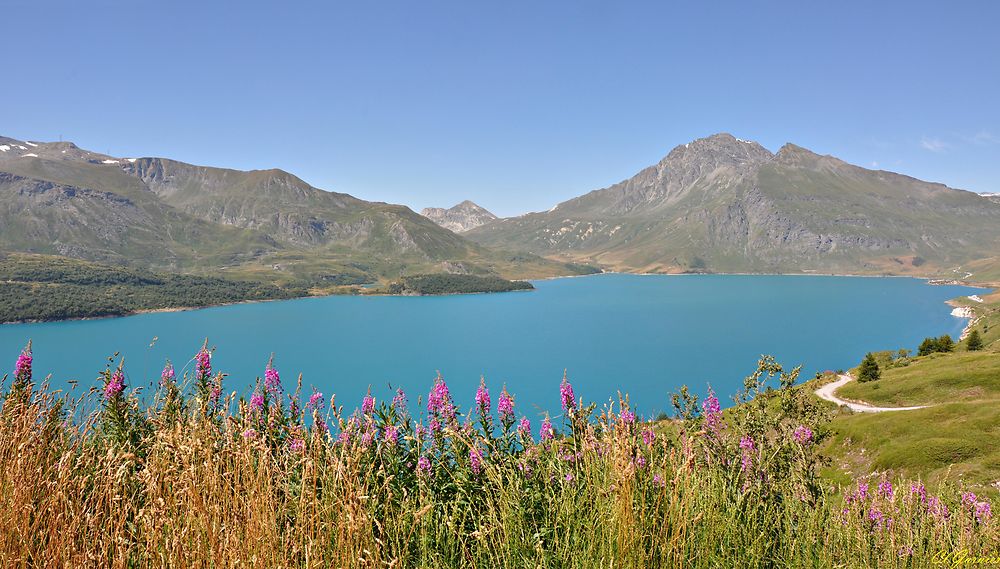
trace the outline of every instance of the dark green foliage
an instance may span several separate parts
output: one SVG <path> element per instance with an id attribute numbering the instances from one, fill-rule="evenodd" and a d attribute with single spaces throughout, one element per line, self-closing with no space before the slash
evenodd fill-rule
<path id="1" fill-rule="evenodd" d="M 27 257 L 10 256 L 0 260 L 0 281 L 6 282 L 0 289 L 0 322 L 12 322 L 126 315 L 141 310 L 207 306 L 251 300 L 286 299 L 308 295 L 308 291 L 300 288 L 284 288 L 262 283 L 186 275 L 163 274 L 128 268 L 65 260 L 52 260 Z"/>
<path id="2" fill-rule="evenodd" d="M 403 277 L 400 281 L 390 284 L 387 290 L 391 294 L 436 295 L 443 294 L 507 292 L 522 290 L 534 290 L 533 285 L 526 281 L 511 281 L 494 276 L 485 276 L 458 274 L 432 274 Z"/>
<path id="3" fill-rule="evenodd" d="M 968 351 L 980 351 L 983 347 L 983 342 L 980 334 L 977 329 L 973 329 L 969 334 L 966 341 L 966 346 Z"/>
<path id="4" fill-rule="evenodd" d="M 934 353 L 948 353 L 954 351 L 954 342 L 950 335 L 946 334 L 938 338 L 927 338 L 919 345 L 918 352 L 918 356 L 925 356 Z"/>
<path id="5" fill-rule="evenodd" d="M 939 352 L 946 353 L 955 351 L 955 341 L 947 334 L 938 338 L 924 338 L 924 341 L 920 343 L 920 346 L 917 350 L 917 356 L 924 356 Z"/>
<path id="6" fill-rule="evenodd" d="M 881 371 L 877 362 L 873 354 L 869 352 L 862 361 L 858 373 L 858 381 L 861 382 L 877 381 L 881 376 Z"/>

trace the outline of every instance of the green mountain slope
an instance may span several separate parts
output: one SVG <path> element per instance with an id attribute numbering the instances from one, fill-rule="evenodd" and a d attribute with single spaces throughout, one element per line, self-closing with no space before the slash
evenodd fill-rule
<path id="1" fill-rule="evenodd" d="M 0 251 L 52 254 L 88 260 L 207 274 L 220 273 L 276 282 L 324 286 L 350 281 L 387 281 L 406 274 L 446 272 L 501 275 L 511 278 L 576 274 L 583 269 L 531 255 L 507 253 L 479 245 L 450 232 L 404 206 L 363 201 L 346 194 L 323 191 L 282 170 L 243 171 L 197 166 L 162 158 L 116 158 L 83 150 L 70 143 L 36 143 L 0 137 L 0 194 L 5 198 L 0 210 Z"/>
<path id="2" fill-rule="evenodd" d="M 564 202 L 549 211 L 494 221 L 463 234 L 486 245 L 521 248 L 539 254 L 595 263 L 621 270 L 665 272 L 830 272 L 920 274 L 944 274 L 956 265 L 993 255 L 1000 249 L 1000 205 L 979 195 L 885 171 L 868 170 L 788 144 L 774 155 L 758 144 L 719 134 L 674 148 L 663 160 L 621 183 Z"/>

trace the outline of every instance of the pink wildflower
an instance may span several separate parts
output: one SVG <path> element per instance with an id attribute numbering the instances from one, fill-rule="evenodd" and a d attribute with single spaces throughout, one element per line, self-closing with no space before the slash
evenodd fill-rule
<path id="1" fill-rule="evenodd" d="M 120 370 L 116 370 L 112 375 L 105 387 L 104 394 L 105 400 L 110 400 L 122 393 L 124 389 L 124 378 L 122 373 Z"/>
<path id="2" fill-rule="evenodd" d="M 560 385 L 560 393 L 562 409 L 565 411 L 570 411 L 575 408 L 575 397 L 572 385 L 569 382 L 565 374 Z"/>
<path id="3" fill-rule="evenodd" d="M 805 445 L 812 441 L 813 437 L 813 432 L 808 426 L 801 425 L 795 429 L 793 433 L 793 438 L 801 445 Z"/>

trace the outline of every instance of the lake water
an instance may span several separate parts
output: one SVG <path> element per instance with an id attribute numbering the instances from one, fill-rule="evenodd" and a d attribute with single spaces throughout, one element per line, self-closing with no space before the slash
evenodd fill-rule
<path id="1" fill-rule="evenodd" d="M 821 370 L 853 367 L 867 351 L 915 347 L 924 337 L 949 333 L 957 338 L 966 321 L 952 316 L 945 300 L 979 291 L 961 286 L 931 286 L 917 279 L 801 276 L 653 276 L 612 274 L 535 282 L 536 292 L 438 297 L 324 297 L 95 320 L 0 326 L 0 355 L 12 367 L 18 352 L 29 338 L 33 340 L 36 378 L 52 373 L 52 384 L 64 387 L 72 378 L 89 387 L 114 351 L 125 355 L 127 383 L 136 386 L 154 383 L 166 358 L 191 371 L 191 359 L 206 337 L 216 349 L 213 369 L 227 371 L 226 390 L 248 390 L 273 352 L 287 390 L 300 372 L 307 392 L 311 385 L 353 410 L 370 386 L 380 398 L 391 394 L 388 385 L 404 387 L 413 406 L 418 395 L 425 397 L 438 369 L 444 375 L 458 404 L 470 407 L 481 375 L 485 375 L 495 402 L 503 383 L 515 397 L 519 412 L 535 419 L 543 408 L 559 413 L 558 385 L 565 368 L 578 396 L 604 403 L 621 389 L 646 416 L 669 408 L 669 394 L 685 383 L 701 394 L 709 383 L 725 402 L 739 388 L 761 354 L 773 354 L 789 368 L 802 363 L 804 379 Z"/>

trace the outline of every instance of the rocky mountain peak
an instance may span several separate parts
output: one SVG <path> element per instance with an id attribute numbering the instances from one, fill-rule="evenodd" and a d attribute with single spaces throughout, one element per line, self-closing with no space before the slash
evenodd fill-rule
<path id="1" fill-rule="evenodd" d="M 498 219 L 496 215 L 469 200 L 465 200 L 450 208 L 425 208 L 420 213 L 442 227 L 457 233 L 467 231 Z"/>

